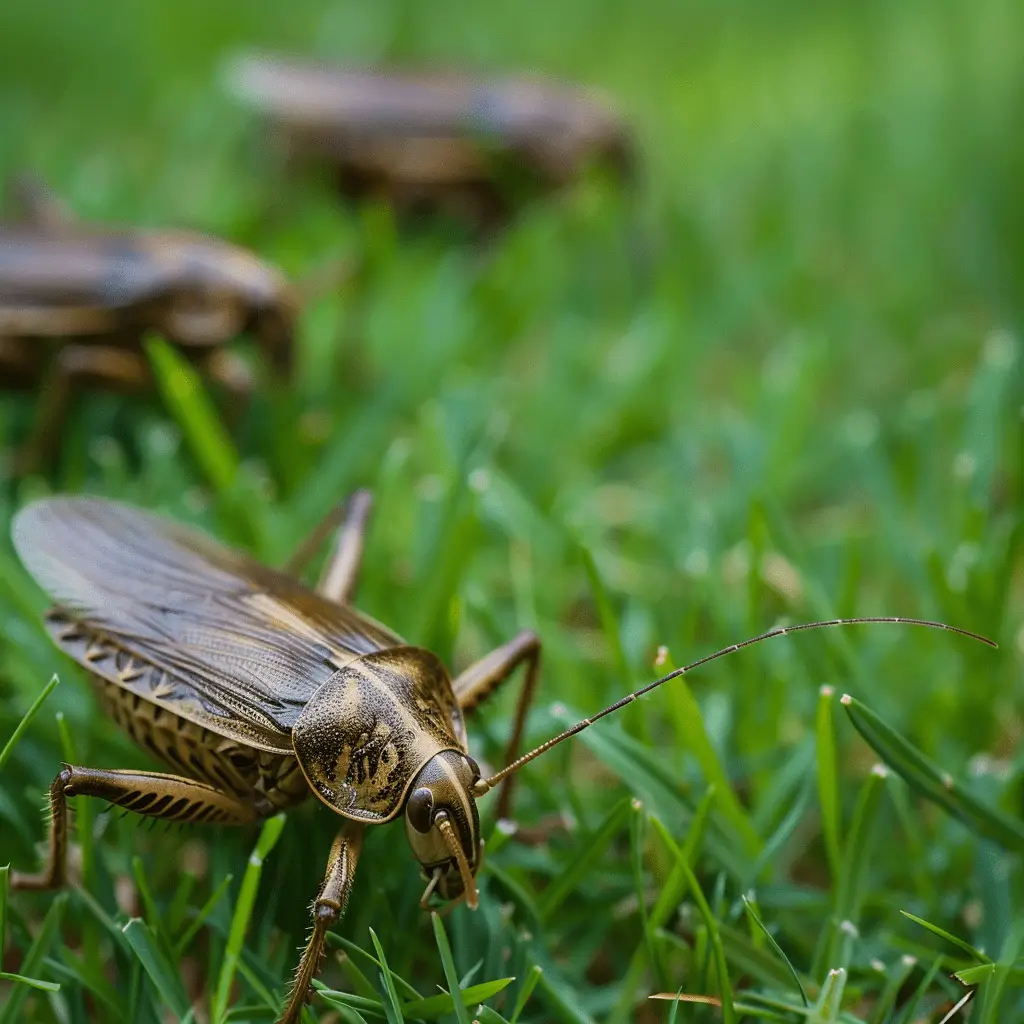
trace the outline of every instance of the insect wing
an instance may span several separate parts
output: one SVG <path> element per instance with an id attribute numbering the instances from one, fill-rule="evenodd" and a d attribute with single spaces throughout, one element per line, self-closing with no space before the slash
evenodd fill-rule
<path id="1" fill-rule="evenodd" d="M 324 599 L 295 580 L 214 542 L 202 534 L 122 504 L 97 499 L 57 497 L 41 500 L 20 511 L 11 529 L 15 548 L 29 572 L 60 608 L 91 632 L 111 639 L 121 650 L 159 671 L 146 673 L 142 682 L 126 683 L 116 675 L 107 677 L 219 733 L 253 741 L 253 731 L 279 739 L 259 744 L 288 750 L 288 734 L 307 701 L 334 672 L 361 655 L 403 643 L 395 634 L 363 615 Z M 106 675 L 101 666 L 85 663 L 96 673 Z"/>

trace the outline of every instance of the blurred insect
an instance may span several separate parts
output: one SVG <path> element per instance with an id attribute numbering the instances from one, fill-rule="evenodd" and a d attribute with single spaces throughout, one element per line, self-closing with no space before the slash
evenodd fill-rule
<path id="1" fill-rule="evenodd" d="M 60 201 L 35 179 L 25 177 L 8 185 L 19 195 L 24 216 L 0 227 L 0 385 L 16 388 L 40 388 L 33 427 L 14 468 L 22 472 L 37 468 L 54 455 L 66 417 L 77 392 L 90 387 L 126 392 L 146 391 L 151 385 L 150 369 L 139 342 L 147 331 L 159 332 L 177 346 L 238 404 L 245 404 L 255 385 L 249 365 L 225 344 L 244 332 L 259 341 L 275 374 L 289 375 L 297 298 L 283 275 L 251 253 L 213 237 L 184 231 L 94 226 L 76 222 Z"/>
<path id="2" fill-rule="evenodd" d="M 350 196 L 385 196 L 401 209 L 439 208 L 483 225 L 506 221 L 516 198 L 563 186 L 579 177 L 590 164 L 604 164 L 623 179 L 631 178 L 635 163 L 632 140 L 623 120 L 594 92 L 528 77 L 480 78 L 447 73 L 341 68 L 260 57 L 238 58 L 228 71 L 228 85 L 236 95 L 262 114 L 290 157 L 316 157 L 334 166 L 341 190 Z"/>
<path id="3" fill-rule="evenodd" d="M 50 786 L 51 823 L 48 862 L 38 875 L 13 874 L 12 885 L 20 889 L 49 889 L 67 882 L 68 796 L 94 796 L 143 815 L 173 821 L 232 825 L 251 822 L 297 805 L 312 793 L 345 820 L 331 849 L 324 879 L 313 906 L 313 931 L 301 958 L 281 1022 L 297 1023 L 322 958 L 327 930 L 345 912 L 365 829 L 403 815 L 405 832 L 427 884 L 420 904 L 426 909 L 433 895 L 476 908 L 483 846 L 477 800 L 500 785 L 497 814 L 508 817 L 513 774 L 546 751 L 684 672 L 769 637 L 824 626 L 863 622 L 904 622 L 971 634 L 943 624 L 904 619 L 852 619 L 783 627 L 712 654 L 658 679 L 520 756 L 518 752 L 525 718 L 535 692 L 541 647 L 536 634 L 524 631 L 452 679 L 435 654 L 407 642 L 351 606 L 370 506 L 370 493 L 361 490 L 327 519 L 281 573 L 227 548 L 200 533 L 125 505 L 93 498 L 52 497 L 27 506 L 13 520 L 13 543 L 28 571 L 57 604 L 46 616 L 47 629 L 57 646 L 90 671 L 105 711 L 140 745 L 177 774 L 64 766 Z M 486 778 L 469 752 L 464 717 L 521 665 L 526 667 L 503 769 Z M 340 520 L 336 546 L 315 592 L 293 576 Z"/>

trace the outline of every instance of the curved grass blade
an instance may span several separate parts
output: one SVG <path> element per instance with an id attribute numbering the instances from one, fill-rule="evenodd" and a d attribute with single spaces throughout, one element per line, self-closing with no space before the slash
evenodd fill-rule
<path id="1" fill-rule="evenodd" d="M 357 971 L 356 960 L 364 960 L 371 964 L 376 971 L 380 971 L 383 966 L 379 960 L 367 951 L 341 936 L 333 933 L 329 933 L 342 947 L 349 956 L 353 958 L 353 965 Z M 413 1001 L 423 998 L 421 994 L 414 986 L 398 973 L 391 971 L 391 977 Z M 374 988 L 374 992 L 378 991 Z"/>
<path id="2" fill-rule="evenodd" d="M 756 913 L 752 901 L 744 894 L 742 898 L 747 916 L 751 921 L 764 935 L 772 948 L 786 966 L 799 992 L 802 1002 L 805 1007 L 810 1005 L 805 989 L 797 971 L 769 930 Z"/>
<path id="3" fill-rule="evenodd" d="M 882 721 L 879 716 L 853 697 L 844 694 L 841 701 L 853 725 L 875 752 L 916 791 L 941 807 L 976 832 L 1015 852 L 1024 852 L 1024 823 L 981 801 L 938 767 L 903 736 Z"/>
<path id="4" fill-rule="evenodd" d="M 955 946 L 980 964 L 988 965 L 995 962 L 991 958 L 965 941 L 934 924 L 914 915 L 907 911 L 901 909 L 900 914 L 924 928 L 933 934 Z"/>
<path id="5" fill-rule="evenodd" d="M 55 673 L 27 710 L 0 752 L 0 772 L 13 752 L 15 746 L 47 698 L 59 682 L 59 676 Z"/>

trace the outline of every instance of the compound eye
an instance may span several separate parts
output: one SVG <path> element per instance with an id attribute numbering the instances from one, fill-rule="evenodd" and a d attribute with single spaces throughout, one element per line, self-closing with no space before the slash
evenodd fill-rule
<path id="1" fill-rule="evenodd" d="M 465 755 L 465 759 L 472 773 L 474 782 L 482 777 L 481 770 L 477 762 L 471 756 Z"/>
<path id="2" fill-rule="evenodd" d="M 407 802 L 406 813 L 408 821 L 416 831 L 425 834 L 430 831 L 432 823 L 432 812 L 434 803 L 433 794 L 429 788 L 421 787 L 412 792 Z"/>

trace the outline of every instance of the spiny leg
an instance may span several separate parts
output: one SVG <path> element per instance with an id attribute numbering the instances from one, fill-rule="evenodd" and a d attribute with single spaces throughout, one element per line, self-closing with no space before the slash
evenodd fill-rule
<path id="1" fill-rule="evenodd" d="M 354 591 L 362 556 L 365 534 L 372 505 L 372 493 L 368 490 L 362 489 L 355 492 L 343 503 L 331 509 L 310 535 L 286 562 L 284 571 L 297 576 L 315 554 L 328 535 L 337 528 L 336 542 L 331 556 L 323 572 L 317 588 L 319 593 L 340 603 L 347 603 Z"/>
<path id="2" fill-rule="evenodd" d="M 303 1006 L 311 993 L 312 982 L 319 970 L 323 957 L 327 931 L 344 913 L 352 887 L 365 829 L 361 823 L 347 821 L 333 843 L 324 880 L 313 906 L 313 930 L 296 971 L 291 993 L 279 1024 L 298 1024 Z"/>
<path id="3" fill-rule="evenodd" d="M 541 651 L 541 641 L 533 631 L 523 631 L 510 641 L 491 652 L 462 672 L 453 682 L 453 689 L 460 708 L 465 711 L 472 710 L 495 689 L 508 678 L 520 663 L 525 662 L 526 668 L 523 685 L 519 697 L 512 731 L 505 753 L 505 763 L 509 764 L 517 757 L 527 714 L 535 694 Z M 502 782 L 497 805 L 497 815 L 501 818 L 509 818 L 515 775 L 509 775 Z"/>
<path id="4" fill-rule="evenodd" d="M 37 890 L 57 888 L 65 884 L 68 828 L 67 797 L 94 796 L 141 815 L 179 823 L 196 823 L 241 824 L 265 816 L 262 809 L 245 803 L 206 784 L 170 774 L 125 770 L 107 770 L 65 765 L 50 786 L 51 823 L 48 860 L 43 870 L 35 874 L 11 873 L 11 888 Z"/>

